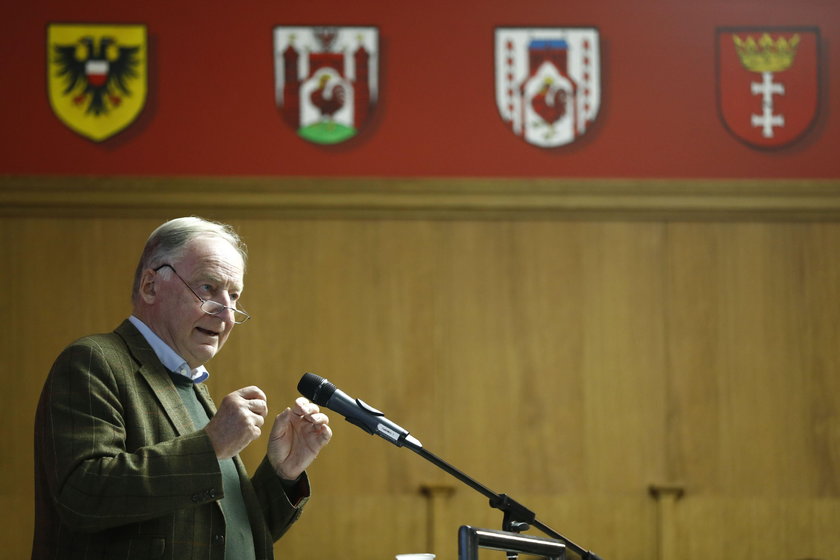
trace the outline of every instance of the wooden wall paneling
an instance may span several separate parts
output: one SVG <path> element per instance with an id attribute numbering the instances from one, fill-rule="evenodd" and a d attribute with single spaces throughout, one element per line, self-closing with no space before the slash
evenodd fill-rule
<path id="1" fill-rule="evenodd" d="M 725 556 L 748 558 L 833 559 L 840 555 L 840 538 L 836 529 L 840 515 L 840 501 L 834 499 L 778 498 L 713 496 L 699 496 L 681 501 L 679 506 L 680 552 L 682 558 L 703 558 Z"/>
<path id="2" fill-rule="evenodd" d="M 835 224 L 676 224 L 669 228 L 669 270 L 671 301 L 671 354 L 669 458 L 672 477 L 686 481 L 686 498 L 681 501 L 681 556 L 694 558 L 723 553 L 749 557 L 826 558 L 836 554 L 836 530 L 820 533 L 813 528 L 837 518 L 840 442 L 836 428 L 840 403 L 835 346 L 840 309 L 836 296 L 840 259 L 836 251 L 840 231 Z"/>
<path id="3" fill-rule="evenodd" d="M 711 226 L 686 225 L 672 228 L 671 268 L 674 290 L 671 328 L 674 400 L 673 419 L 682 432 L 672 437 L 672 464 L 679 465 L 678 476 L 695 482 L 696 490 L 729 494 L 811 496 L 837 495 L 837 439 L 832 437 L 827 419 L 836 415 L 840 402 L 836 396 L 836 359 L 828 344 L 818 348 L 815 343 L 835 339 L 840 310 L 833 296 L 840 259 L 831 248 L 840 233 L 836 228 L 804 224 L 732 224 Z"/>
<path id="4" fill-rule="evenodd" d="M 15 519 L 20 515 L 31 515 L 33 508 L 33 465 L 32 450 L 33 432 L 32 419 L 41 380 L 27 366 L 32 363 L 40 338 L 36 332 L 37 317 L 40 315 L 38 301 L 41 295 L 26 289 L 33 263 L 27 263 L 26 253 L 28 248 L 17 242 L 10 242 L 25 224 L 23 220 L 2 220 L 0 224 L 0 254 L 3 264 L 2 278 L 6 287 L 19 286 L 19 290 L 5 302 L 5 324 L 0 342 L 3 358 L 0 368 L 3 389 L 0 393 L 0 414 L 5 450 L 0 456 L 0 469 L 5 475 L 0 483 L 0 511 L 4 511 L 4 523 L 0 524 L 0 538 L 18 558 L 30 552 L 32 540 L 32 519 Z"/>
<path id="5" fill-rule="evenodd" d="M 113 329 L 130 310 L 131 276 L 136 258 L 133 249 L 129 255 L 124 247 L 137 245 L 131 242 L 131 229 L 122 222 L 118 238 L 112 226 L 119 224 L 113 221 L 26 219 L 7 219 L 0 222 L 3 236 L 4 276 L 8 284 L 17 286 L 7 302 L 9 319 L 2 338 L 4 361 L 4 380 L 18 389 L 2 392 L 0 413 L 9 417 L 3 426 L 16 426 L 14 433 L 21 437 L 14 453 L 4 454 L 2 460 L 20 461 L 4 472 L 24 472 L 31 475 L 32 453 L 31 445 L 32 420 L 38 393 L 54 358 L 74 338 L 93 331 L 100 332 Z M 115 278 L 124 278 L 121 283 L 115 282 Z M 91 330 L 79 332 L 78 327 Z M 116 238 L 127 245 L 117 244 Z"/>
<path id="6" fill-rule="evenodd" d="M 294 398 L 300 374 L 310 369 L 381 409 L 416 434 L 430 450 L 498 492 L 506 492 L 538 512 L 540 520 L 606 558 L 648 559 L 658 543 L 657 505 L 646 493 L 649 483 L 685 483 L 686 494 L 673 508 L 680 558 L 694 560 L 719 552 L 720 542 L 756 559 L 772 546 L 793 559 L 797 541 L 814 558 L 836 557 L 838 426 L 837 328 L 838 225 L 799 215 L 788 221 L 703 220 L 673 221 L 638 219 L 649 214 L 620 214 L 621 220 L 550 219 L 534 210 L 498 219 L 509 210 L 481 202 L 462 215 L 457 196 L 446 221 L 408 211 L 390 219 L 351 212 L 343 218 L 314 213 L 279 219 L 261 212 L 205 210 L 240 227 L 252 253 L 243 301 L 255 319 L 234 332 L 225 350 L 208 365 L 215 397 L 252 382 L 267 390 L 273 414 Z M 44 376 L 58 351 L 78 335 L 113 328 L 129 311 L 128 291 L 140 248 L 150 230 L 168 216 L 192 213 L 185 201 L 138 218 L 48 217 L 48 209 L 0 220 L 7 277 L 21 287 L 8 304 L 18 322 L 3 338 L 2 380 L 16 391 L 3 391 L 0 411 L 12 453 L 3 455 L 2 506 L 19 514 L 3 535 L 16 556 L 28 555 L 31 533 L 31 419 Z M 312 469 L 316 495 L 300 523 L 278 546 L 287 558 L 309 556 L 316 541 L 320 554 L 359 560 L 426 548 L 429 528 L 421 485 L 455 483 L 456 491 L 442 506 L 441 524 L 452 528 L 452 550 L 437 551 L 441 560 L 454 557 L 459 524 L 500 528 L 501 513 L 489 509 L 484 499 L 412 453 L 364 433 L 333 415 L 336 438 Z M 244 452 L 246 463 L 253 469 L 264 451 L 265 437 Z M 336 533 L 325 540 L 324 523 Z M 440 184 L 433 197 L 445 198 Z"/>
<path id="7" fill-rule="evenodd" d="M 252 255 L 243 301 L 260 302 L 259 315 L 237 334 L 237 352 L 221 354 L 215 362 L 219 370 L 236 369 L 235 361 L 243 355 L 251 357 L 256 367 L 250 372 L 281 405 L 296 396 L 295 386 L 302 372 L 311 370 L 332 380 L 343 390 L 384 410 L 390 417 L 413 430 L 420 438 L 433 437 L 432 427 L 440 431 L 439 414 L 432 406 L 437 355 L 432 349 L 436 335 L 432 291 L 440 287 L 427 279 L 434 271 L 434 251 L 440 246 L 432 224 L 421 222 L 339 221 L 335 220 L 279 222 L 260 221 L 248 222 L 248 240 Z M 299 525 L 277 547 L 290 557 L 308 555 L 314 541 L 319 543 L 319 554 L 356 558 L 393 555 L 399 552 L 422 550 L 426 545 L 427 518 L 416 471 L 433 470 L 413 454 L 364 433 L 333 413 L 334 440 L 311 470 L 317 495 L 327 499 L 312 501 Z M 252 463 L 262 451 L 258 446 L 247 450 Z M 324 519 L 330 528 L 330 539 L 323 539 Z M 229 389 L 237 384 L 225 379 Z"/>
<path id="8" fill-rule="evenodd" d="M 29 556 L 32 536 L 33 504 L 33 417 L 43 382 L 56 356 L 72 340 L 90 332 L 111 331 L 130 311 L 131 280 L 139 249 L 148 234 L 149 223 L 140 221 L 100 219 L 3 218 L 0 222 L 0 236 L 2 240 L 3 278 L 10 289 L 5 302 L 6 322 L 0 342 L 0 352 L 4 357 L 0 370 L 0 375 L 4 388 L 0 393 L 0 420 L 4 431 L 5 451 L 0 456 L 0 471 L 6 474 L 0 484 L 0 508 L 14 517 L 14 522 L 3 523 L 0 535 L 10 559 Z"/>
<path id="9" fill-rule="evenodd" d="M 840 182 L 836 179 L 697 179 L 491 178 L 444 178 L 348 177 L 338 178 L 223 176 L 39 176 L 0 175 L 0 216 L 151 218 L 192 214 L 247 219 L 273 218 L 454 219 L 602 220 L 809 221 L 836 221 L 840 215 Z"/>
<path id="10" fill-rule="evenodd" d="M 678 484 L 652 484 L 649 490 L 651 496 L 656 502 L 656 519 L 655 526 L 657 535 L 656 540 L 655 557 L 659 560 L 674 560 L 681 558 L 679 540 L 678 507 L 680 499 L 684 496 L 684 488 Z"/>
<path id="11" fill-rule="evenodd" d="M 446 513 L 450 508 L 450 501 L 457 489 L 455 485 L 457 483 L 454 479 L 449 483 L 434 485 L 421 485 L 420 491 L 426 500 L 426 511 L 427 515 L 426 526 L 427 539 L 425 550 L 433 550 L 446 551 L 452 549 L 452 526 L 446 518 Z"/>
<path id="12" fill-rule="evenodd" d="M 837 249 L 840 238 L 840 227 L 836 224 L 811 224 L 799 240 L 797 250 L 802 263 L 802 272 L 799 278 L 800 294 L 792 309 L 801 311 L 792 317 L 797 321 L 792 328 L 798 335 L 798 360 L 800 364 L 799 397 L 791 405 L 785 404 L 785 411 L 803 419 L 796 433 L 789 434 L 795 444 L 790 447 L 798 460 L 797 464 L 809 481 L 808 485 L 797 486 L 797 493 L 821 499 L 829 498 L 835 500 L 840 498 L 840 404 L 840 355 L 836 350 L 836 343 L 840 335 L 840 300 L 837 296 L 837 290 L 840 285 L 840 256 Z"/>
<path id="13" fill-rule="evenodd" d="M 333 352 L 345 336 L 358 347 L 372 347 L 369 336 L 388 343 L 388 353 L 440 362 L 437 369 L 409 373 L 411 364 L 395 363 L 377 383 L 375 370 L 354 364 L 361 354 L 340 351 L 345 385 L 366 385 L 356 392 L 411 429 L 430 450 L 498 492 L 543 496 L 631 495 L 645 510 L 635 512 L 632 534 L 647 534 L 643 527 L 654 505 L 646 498 L 645 482 L 661 470 L 656 434 L 663 408 L 656 371 L 662 372 L 661 288 L 656 281 L 658 253 L 661 249 L 661 227 L 644 224 L 582 224 L 465 222 L 438 223 L 386 222 L 375 224 L 341 223 L 342 250 L 331 253 L 332 268 L 342 270 L 341 278 L 368 307 L 366 324 L 389 324 L 391 331 L 407 321 L 390 321 L 377 315 L 417 316 L 435 333 L 417 347 L 412 331 L 331 334 L 351 312 L 356 302 L 345 295 L 334 298 L 316 314 L 327 328 L 319 334 L 323 352 Z M 447 482 L 447 478 L 420 458 L 338 422 L 337 437 L 317 465 L 330 476 L 328 493 L 344 492 L 349 516 L 355 518 L 352 495 L 396 491 L 415 496 L 415 508 L 424 509 L 417 490 L 424 484 Z M 448 518 L 452 527 L 489 516 L 498 524 L 498 512 L 488 512 L 485 498 L 457 485 Z M 377 290 L 370 300 L 365 284 L 389 276 L 395 293 L 409 295 L 418 270 L 424 298 L 389 300 L 388 290 Z M 338 225 L 320 221 L 308 229 L 307 238 L 317 240 Z M 357 257 L 362 245 L 383 246 L 382 257 L 373 261 Z M 365 453 L 364 466 L 347 465 L 348 446 Z M 401 377 L 423 376 L 400 400 Z M 400 257 L 389 246 L 401 247 L 400 254 L 410 254 L 412 266 L 400 267 Z M 308 538 L 302 530 L 286 538 L 294 542 Z M 391 520 L 398 526 L 407 521 L 399 515 Z M 388 303 L 381 308 L 371 301 L 384 298 Z M 586 519 L 602 519 L 590 509 Z M 329 294 L 329 285 L 313 291 Z M 597 308 L 590 319 L 585 309 Z"/>

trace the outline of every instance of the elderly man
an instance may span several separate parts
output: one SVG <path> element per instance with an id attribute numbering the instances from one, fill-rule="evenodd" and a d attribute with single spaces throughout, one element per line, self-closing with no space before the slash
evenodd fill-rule
<path id="1" fill-rule="evenodd" d="M 231 227 L 197 218 L 179 218 L 162 225 L 151 234 L 139 262 L 133 288 L 133 314 L 112 333 L 88 336 L 70 345 L 57 359 L 45 384 L 37 411 L 35 434 L 36 514 L 32 559 L 162 558 L 167 559 L 272 559 L 274 543 L 298 517 L 309 496 L 309 481 L 304 471 L 331 437 L 328 419 L 315 405 L 302 397 L 273 420 L 266 457 L 250 479 L 237 454 L 259 436 L 268 410 L 265 394 L 256 386 L 245 387 L 224 397 L 217 410 L 202 382 L 209 376 L 204 366 L 223 346 L 235 324 L 245 323 L 250 316 L 237 304 L 243 289 L 246 249 Z"/>

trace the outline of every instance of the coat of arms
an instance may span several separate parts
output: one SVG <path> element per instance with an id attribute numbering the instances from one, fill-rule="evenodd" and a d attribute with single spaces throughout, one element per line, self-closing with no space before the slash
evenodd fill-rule
<path id="1" fill-rule="evenodd" d="M 376 103 L 378 92 L 378 30 L 373 27 L 311 27 L 294 26 L 274 28 L 275 84 L 276 103 L 285 119 L 304 139 L 321 144 L 336 144 L 354 137 L 366 121 Z"/>
<path id="2" fill-rule="evenodd" d="M 599 34 L 595 28 L 497 28 L 495 32 L 495 78 L 497 106 L 504 122 L 508 124 L 513 132 L 529 143 L 543 147 L 557 147 L 573 142 L 586 133 L 598 114 L 601 93 Z"/>
<path id="3" fill-rule="evenodd" d="M 47 49 L 47 78 L 49 101 L 58 118 L 73 131 L 96 142 L 103 141 L 128 127 L 140 114 L 145 104 L 147 89 L 147 72 L 146 27 L 141 25 L 52 24 L 48 26 Z"/>
<path id="4" fill-rule="evenodd" d="M 718 101 L 721 117 L 729 131 L 743 142 L 758 148 L 778 148 L 793 142 L 802 136 L 814 122 L 817 114 L 819 89 L 819 33 L 816 28 L 725 28 L 717 30 Z"/>

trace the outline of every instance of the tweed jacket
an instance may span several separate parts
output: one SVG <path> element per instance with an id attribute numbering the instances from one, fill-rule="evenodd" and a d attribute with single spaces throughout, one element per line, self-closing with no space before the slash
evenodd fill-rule
<path id="1" fill-rule="evenodd" d="M 32 559 L 200 559 L 221 560 L 224 556 L 225 519 L 217 500 L 223 496 L 222 474 L 211 443 L 204 430 L 196 430 L 169 374 L 140 332 L 127 320 L 112 333 L 85 337 L 67 347 L 58 357 L 46 381 L 36 413 L 35 434 L 35 485 L 36 515 Z M 250 480 L 238 456 L 235 460 L 254 537 L 257 560 L 273 559 L 273 544 L 298 517 L 308 497 L 293 506 L 266 458 Z M 196 385 L 197 397 L 211 417 L 216 410 L 206 387 Z"/>

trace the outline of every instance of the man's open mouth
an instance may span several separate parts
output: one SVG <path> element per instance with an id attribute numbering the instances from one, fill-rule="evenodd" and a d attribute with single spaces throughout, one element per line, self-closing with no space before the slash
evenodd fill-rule
<path id="1" fill-rule="evenodd" d="M 220 334 L 217 332 L 213 331 L 199 327 L 196 327 L 196 329 L 203 333 L 208 335 L 211 336 L 217 336 Z"/>

